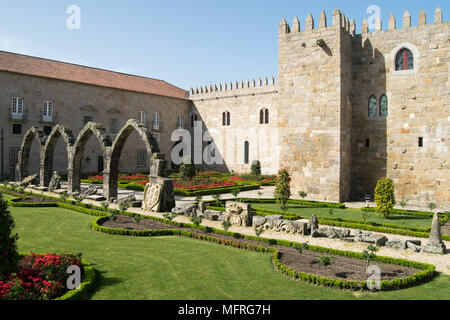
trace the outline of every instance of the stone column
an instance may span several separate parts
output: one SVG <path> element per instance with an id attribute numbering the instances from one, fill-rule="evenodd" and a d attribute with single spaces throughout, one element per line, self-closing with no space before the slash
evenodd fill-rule
<path id="1" fill-rule="evenodd" d="M 112 198 L 116 198 L 117 200 L 118 190 L 118 179 L 117 174 L 115 174 L 111 175 L 109 171 L 105 170 L 103 172 L 103 195 L 108 201 Z"/>
<path id="2" fill-rule="evenodd" d="M 70 168 L 68 170 L 68 193 L 71 194 L 71 193 L 76 191 L 80 191 L 81 187 L 80 178 L 80 172 L 77 172 L 77 171 Z"/>

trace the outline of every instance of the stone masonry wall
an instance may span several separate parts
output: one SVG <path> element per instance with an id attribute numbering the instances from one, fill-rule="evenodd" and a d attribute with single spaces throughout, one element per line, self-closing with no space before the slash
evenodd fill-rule
<path id="1" fill-rule="evenodd" d="M 363 34 L 354 37 L 352 50 L 354 54 L 353 65 L 353 108 L 352 197 L 357 200 L 362 194 L 373 192 L 377 179 L 387 176 L 394 180 L 396 188 L 396 198 L 400 201 L 404 196 L 410 204 L 426 207 L 430 202 L 435 202 L 440 210 L 450 210 L 450 80 L 450 22 L 442 22 L 442 14 L 437 8 L 435 23 L 426 24 L 424 11 L 421 14 L 419 26 L 410 26 L 409 12 L 405 13 L 403 27 L 396 28 L 395 18 L 391 16 L 388 30 L 381 30 L 381 20 L 378 28 L 375 32 L 367 33 L 363 23 Z M 382 94 L 386 94 L 389 101 L 389 113 L 387 118 L 368 118 L 368 101 L 371 94 L 379 99 Z M 414 54 L 414 70 L 395 71 L 395 56 L 403 47 L 408 49 Z M 418 146 L 418 138 L 423 137 L 423 147 Z M 365 139 L 370 139 L 370 147 L 365 146 Z"/>

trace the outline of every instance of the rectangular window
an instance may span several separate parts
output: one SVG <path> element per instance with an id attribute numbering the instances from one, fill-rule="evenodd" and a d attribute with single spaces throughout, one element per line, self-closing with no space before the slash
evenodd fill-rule
<path id="1" fill-rule="evenodd" d="M 153 129 L 155 130 L 159 130 L 160 128 L 160 114 L 158 113 L 154 113 L 153 116 Z"/>
<path id="2" fill-rule="evenodd" d="M 53 105 L 53 101 L 52 101 L 46 100 L 48 101 L 44 101 L 43 106 L 42 117 L 43 115 L 42 120 L 44 122 L 52 122 L 53 118 L 53 109 L 54 109 Z"/>
<path id="3" fill-rule="evenodd" d="M 10 147 L 9 150 L 9 168 L 11 173 L 15 173 L 15 167 L 18 162 L 18 155 L 20 151 L 20 148 L 16 147 Z"/>
<path id="4" fill-rule="evenodd" d="M 139 120 L 142 124 L 146 124 L 147 122 L 147 115 L 145 111 L 139 111 Z"/>
<path id="5" fill-rule="evenodd" d="M 83 124 L 86 125 L 88 123 L 93 121 L 93 117 L 91 116 L 84 116 L 83 120 Z"/>
<path id="6" fill-rule="evenodd" d="M 110 122 L 110 133 L 113 134 L 118 134 L 119 132 L 119 119 L 111 119 Z"/>
<path id="7" fill-rule="evenodd" d="M 178 123 L 177 125 L 178 129 L 182 129 L 184 126 L 184 120 L 183 116 L 178 116 Z"/>
<path id="8" fill-rule="evenodd" d="M 22 120 L 23 118 L 24 105 L 24 101 L 23 98 L 14 97 L 12 102 L 11 115 L 12 119 L 15 120 Z"/>
<path id="9" fill-rule="evenodd" d="M 12 134 L 14 134 L 21 135 L 22 133 L 22 125 L 20 124 L 12 124 Z"/>
<path id="10" fill-rule="evenodd" d="M 365 147 L 368 148 L 370 147 L 370 139 L 367 138 L 366 140 Z"/>
<path id="11" fill-rule="evenodd" d="M 419 147 L 423 147 L 423 137 L 419 137 L 418 140 L 418 145 Z"/>
<path id="12" fill-rule="evenodd" d="M 146 159 L 147 155 L 146 150 L 138 150 L 137 153 L 137 167 L 145 167 L 146 165 Z"/>

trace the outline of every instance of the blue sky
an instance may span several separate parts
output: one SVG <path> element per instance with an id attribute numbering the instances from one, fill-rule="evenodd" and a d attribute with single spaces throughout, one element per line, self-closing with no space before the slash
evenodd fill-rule
<path id="1" fill-rule="evenodd" d="M 397 26 L 401 26 L 404 11 L 408 9 L 412 17 L 412 25 L 417 25 L 419 11 L 423 7 L 427 14 L 427 22 L 432 23 L 434 10 L 438 4 L 441 8 L 446 22 L 446 14 L 450 13 L 450 0 L 427 1 L 399 0 L 380 1 L 370 0 L 347 0 L 343 1 L 321 0 L 311 1 L 295 0 L 229 0 L 225 1 L 211 0 L 129 0 L 125 1 L 111 0 L 42 0 L 38 1 L 10 0 L 0 0 L 0 50 L 15 52 L 165 80 L 184 89 L 205 84 L 244 80 L 277 74 L 277 39 L 278 25 L 283 17 L 290 23 L 298 15 L 303 29 L 306 15 L 311 12 L 317 24 L 321 10 L 325 10 L 329 24 L 333 9 L 338 8 L 351 19 L 355 19 L 358 33 L 363 19 L 371 17 L 366 8 L 372 5 L 380 6 L 384 30 L 386 28 L 391 11 L 397 19 Z M 69 30 L 65 24 L 70 15 L 65 12 L 70 5 L 78 5 L 81 10 L 81 30 Z"/>

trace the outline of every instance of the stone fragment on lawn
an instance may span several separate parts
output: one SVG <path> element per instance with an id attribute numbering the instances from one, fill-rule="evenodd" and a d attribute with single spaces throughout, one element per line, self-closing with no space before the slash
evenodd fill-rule
<path id="1" fill-rule="evenodd" d="M 188 205 L 178 206 L 176 207 L 171 210 L 172 213 L 178 215 L 192 216 L 196 213 L 195 212 L 197 206 L 194 204 L 186 204 Z"/>
<path id="2" fill-rule="evenodd" d="M 207 220 L 214 221 L 218 221 L 218 218 L 219 216 L 217 211 L 207 210 L 205 210 L 203 214 L 205 219 Z"/>
<path id="3" fill-rule="evenodd" d="M 419 252 L 421 251 L 421 247 L 411 242 L 406 242 L 407 246 L 407 248 L 414 251 L 415 252 Z"/>
<path id="4" fill-rule="evenodd" d="M 267 221 L 267 217 L 257 216 L 253 216 L 252 221 L 252 226 L 258 228 L 263 226 Z"/>
<path id="5" fill-rule="evenodd" d="M 61 178 L 59 174 L 55 171 L 53 174 L 49 184 L 48 190 L 51 192 L 53 192 L 56 190 L 61 188 L 61 184 L 60 183 Z"/>
<path id="6" fill-rule="evenodd" d="M 21 181 L 19 183 L 20 186 L 25 187 L 26 187 L 31 184 L 36 184 L 35 181 L 37 180 L 38 174 L 34 174 L 27 177 Z"/>
<path id="7" fill-rule="evenodd" d="M 89 196 L 85 199 L 96 201 L 104 201 L 106 200 L 103 196 L 99 195 L 91 195 L 93 196 Z"/>
<path id="8" fill-rule="evenodd" d="M 386 242 L 385 246 L 390 248 L 401 249 L 406 249 L 406 242 L 398 239 L 393 239 L 391 240 Z"/>
<path id="9" fill-rule="evenodd" d="M 227 201 L 226 204 L 226 216 L 225 221 L 229 222 L 234 226 L 247 226 L 247 227 L 252 225 L 252 215 L 251 208 L 250 204 L 237 202 Z"/>
<path id="10" fill-rule="evenodd" d="M 96 195 L 98 191 L 98 188 L 96 186 L 92 185 L 91 184 L 88 188 L 82 191 L 81 190 L 80 196 L 85 199 L 90 196 Z"/>
<path id="11" fill-rule="evenodd" d="M 388 238 L 382 235 L 378 234 L 374 234 L 370 232 L 362 232 L 356 235 L 356 239 L 361 242 L 370 243 L 381 246 L 384 246 L 385 244 L 388 240 Z"/>
<path id="12" fill-rule="evenodd" d="M 308 229 L 310 229 L 311 234 L 316 230 L 319 228 L 319 222 L 317 217 L 314 213 L 309 220 Z"/>

